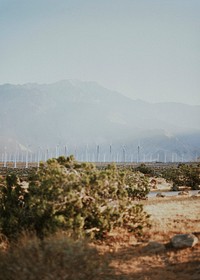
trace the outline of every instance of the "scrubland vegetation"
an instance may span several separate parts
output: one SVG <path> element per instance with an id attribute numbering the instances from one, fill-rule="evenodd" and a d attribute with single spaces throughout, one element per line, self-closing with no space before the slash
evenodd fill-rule
<path id="1" fill-rule="evenodd" d="M 135 202 L 145 197 L 149 190 L 147 181 L 144 175 L 140 173 L 117 169 L 115 165 L 110 165 L 103 170 L 99 170 L 93 165 L 89 163 L 77 163 L 72 156 L 65 159 L 64 157 L 47 161 L 47 164 L 41 164 L 39 170 L 31 175 L 28 180 L 26 188 L 20 182 L 15 174 L 9 174 L 5 179 L 1 178 L 0 201 L 0 224 L 1 232 L 10 239 L 17 238 L 20 233 L 24 231 L 34 231 L 38 237 L 42 239 L 50 233 L 55 232 L 60 229 L 65 230 L 78 237 L 102 238 L 113 229 L 117 227 L 122 227 L 137 235 L 141 235 L 143 227 L 148 226 L 148 216 L 143 210 L 143 205 Z"/>
<path id="2" fill-rule="evenodd" d="M 160 168 L 156 170 L 155 168 L 142 164 L 136 168 L 134 169 L 148 176 L 152 176 L 165 178 L 167 181 L 173 183 L 173 187 L 172 190 L 178 190 L 179 186 L 184 186 L 189 188 L 193 190 L 197 190 L 200 189 L 200 166 L 199 162 L 194 164 L 180 164 L 176 167 L 177 166 L 170 166 L 166 168 Z"/>
<path id="3" fill-rule="evenodd" d="M 50 159 L 45 165 L 41 164 L 39 169 L 31 171 L 25 182 L 13 173 L 1 177 L 0 181 L 0 279 L 10 280 L 15 279 L 139 279 L 199 279 L 200 273 L 200 248 L 199 244 L 194 248 L 177 251 L 170 247 L 169 240 L 174 233 L 191 232 L 200 233 L 199 221 L 199 197 L 193 198 L 175 198 L 171 200 L 154 199 L 150 201 L 146 200 L 149 189 L 148 179 L 153 171 L 148 169 L 143 165 L 136 170 L 110 165 L 98 170 L 93 164 L 76 162 L 74 158 L 71 156 L 67 158 Z M 178 175 L 179 181 L 176 185 L 191 184 L 186 178 L 193 178 L 192 189 L 199 184 L 199 166 L 179 166 L 176 170 L 172 169 L 162 170 L 163 176 L 170 181 Z M 151 246 L 150 241 L 162 242 L 161 251 Z"/>

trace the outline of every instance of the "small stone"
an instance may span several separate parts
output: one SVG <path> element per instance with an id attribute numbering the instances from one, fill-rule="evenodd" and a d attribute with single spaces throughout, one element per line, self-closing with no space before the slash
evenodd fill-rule
<path id="1" fill-rule="evenodd" d="M 195 246 L 198 242 L 198 238 L 195 235 L 191 234 L 178 234 L 173 237 L 172 236 L 171 243 L 174 248 L 180 249 L 187 248 Z"/>
<path id="2" fill-rule="evenodd" d="M 186 195 L 189 195 L 189 192 L 187 191 L 182 191 L 177 194 L 179 195 L 184 195 L 182 196 Z"/>
<path id="3" fill-rule="evenodd" d="M 156 197 L 160 197 L 164 198 L 166 196 L 162 193 L 158 193 L 157 192 Z"/>

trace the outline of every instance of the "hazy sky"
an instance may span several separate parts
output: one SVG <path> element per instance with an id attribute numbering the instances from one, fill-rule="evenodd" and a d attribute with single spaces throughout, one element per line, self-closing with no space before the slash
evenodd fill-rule
<path id="1" fill-rule="evenodd" d="M 0 0 L 0 84 L 9 83 L 23 83 L 30 82 L 49 83 L 64 79 L 75 79 L 96 81 L 105 87 L 116 90 L 134 99 L 138 98 L 152 102 L 169 101 L 175 101 L 193 104 L 200 104 L 200 0 Z"/>

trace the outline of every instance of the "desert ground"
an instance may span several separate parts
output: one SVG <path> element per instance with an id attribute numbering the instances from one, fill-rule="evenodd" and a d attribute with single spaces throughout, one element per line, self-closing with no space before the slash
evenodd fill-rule
<path id="1" fill-rule="evenodd" d="M 141 240 L 137 240 L 131 236 L 122 232 L 120 237 L 119 232 L 112 236 L 104 246 L 99 246 L 99 250 L 103 253 L 109 255 L 110 260 L 110 270 L 107 275 L 108 279 L 120 279 L 129 280 L 133 279 L 144 280 L 169 280 L 196 280 L 200 279 L 200 197 L 171 197 L 167 198 L 153 198 L 144 202 L 144 208 L 151 216 L 152 228 L 145 231 L 145 235 Z M 180 249 L 174 249 L 170 244 L 170 240 L 175 234 L 194 233 L 199 239 L 199 243 L 192 248 Z"/>
<path id="2" fill-rule="evenodd" d="M 175 197 L 167 197 L 161 198 L 155 197 L 142 201 L 144 205 L 144 209 L 150 216 L 152 226 L 144 231 L 143 236 L 135 238 L 132 233 L 128 233 L 121 229 L 111 233 L 103 240 L 96 241 L 88 244 L 91 249 L 95 249 L 96 255 L 87 250 L 85 251 L 78 247 L 69 247 L 69 253 L 65 252 L 62 239 L 53 236 L 45 250 L 38 242 L 28 240 L 28 236 L 22 239 L 22 243 L 18 243 L 13 247 L 14 251 L 10 251 L 9 255 L 4 255 L 4 251 L 7 252 L 6 242 L 0 242 L 4 247 L 1 255 L 0 270 L 0 279 L 5 280 L 26 279 L 40 279 L 47 280 L 52 279 L 87 280 L 130 280 L 134 279 L 141 280 L 200 280 L 200 274 L 200 197 L 177 196 Z M 187 233 L 193 233 L 199 240 L 195 246 L 184 249 L 174 249 L 169 240 L 176 234 L 184 234 Z M 66 263 L 64 262 L 65 256 L 69 256 Z M 100 257 L 101 263 L 97 262 Z"/>

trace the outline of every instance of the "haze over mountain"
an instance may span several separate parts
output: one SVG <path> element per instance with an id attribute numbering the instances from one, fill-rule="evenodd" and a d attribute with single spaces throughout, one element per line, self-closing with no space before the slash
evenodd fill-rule
<path id="1" fill-rule="evenodd" d="M 119 93 L 107 89 L 94 82 L 84 82 L 76 80 L 65 80 L 52 84 L 34 84 L 34 83 L 19 85 L 5 84 L 0 86 L 0 102 L 1 106 L 0 115 L 0 150 L 2 154 L 5 149 L 12 152 L 18 149 L 28 149 L 33 151 L 39 149 L 52 149 L 59 145 L 60 149 L 66 146 L 69 153 L 76 153 L 80 157 L 86 149 L 94 155 L 97 148 L 99 153 L 99 160 L 109 159 L 109 153 L 113 155 L 112 159 L 125 160 L 146 160 L 161 160 L 170 161 L 192 160 L 200 155 L 200 106 L 194 106 L 178 103 L 150 103 L 139 100 L 133 100 Z"/>

